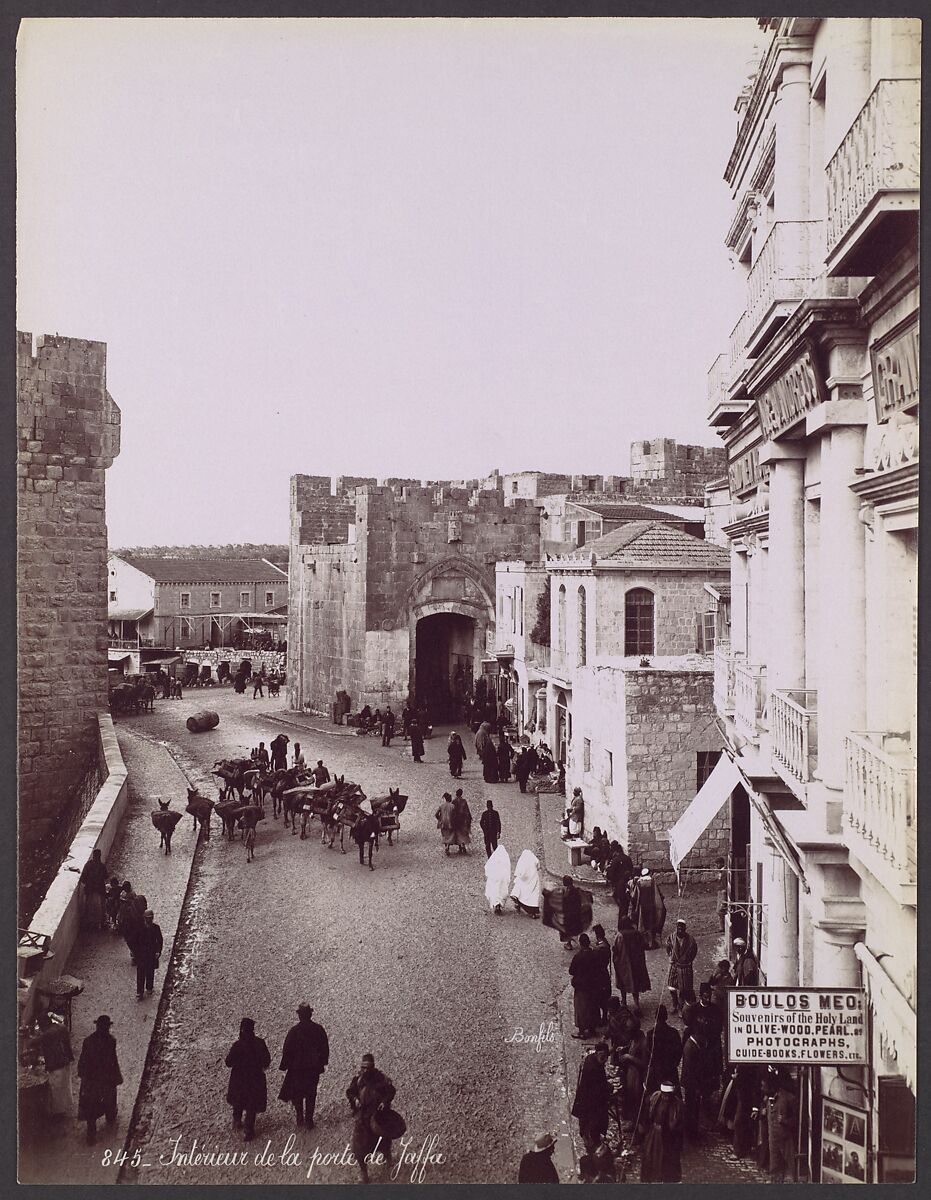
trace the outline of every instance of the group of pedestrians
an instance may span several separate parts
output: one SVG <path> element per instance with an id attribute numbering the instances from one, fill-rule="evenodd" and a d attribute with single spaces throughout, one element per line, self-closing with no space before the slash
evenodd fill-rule
<path id="1" fill-rule="evenodd" d="M 108 875 L 100 850 L 95 848 L 80 876 L 84 894 L 84 921 L 90 928 L 100 931 L 108 928 L 122 936 L 129 952 L 131 964 L 136 968 L 136 985 L 137 999 L 142 1000 L 153 993 L 155 971 L 159 968 L 163 947 L 163 936 L 145 896 L 134 892 L 129 880 L 120 883 L 118 877 Z"/>
<path id="2" fill-rule="evenodd" d="M 368 1183 L 368 1158 L 377 1150 L 390 1166 L 392 1159 L 392 1142 L 407 1130 L 403 1118 L 390 1107 L 397 1093 L 392 1080 L 376 1067 L 373 1054 L 362 1055 L 359 1071 L 352 1077 L 345 1093 L 353 1118 L 351 1147 L 358 1164 L 363 1183 Z M 303 1002 L 297 1009 L 298 1022 L 288 1032 L 284 1040 L 279 1069 L 286 1074 L 278 1098 L 294 1107 L 296 1127 L 313 1130 L 319 1081 L 329 1062 L 329 1041 L 323 1026 L 313 1020 L 313 1007 Z M 232 1110 L 234 1128 L 242 1128 L 245 1142 L 254 1140 L 256 1117 L 268 1109 L 266 1073 L 272 1062 L 266 1040 L 256 1035 L 254 1019 L 242 1018 L 239 1035 L 226 1056 L 225 1063 L 230 1070 L 226 1099 Z"/>
<path id="3" fill-rule="evenodd" d="M 485 863 L 485 897 L 490 910 L 500 916 L 508 898 L 512 899 L 519 913 L 525 912 L 533 919 L 539 919 L 542 886 L 540 875 L 539 861 L 534 852 L 526 848 L 519 857 L 512 878 L 510 857 L 505 847 L 498 844 Z"/>

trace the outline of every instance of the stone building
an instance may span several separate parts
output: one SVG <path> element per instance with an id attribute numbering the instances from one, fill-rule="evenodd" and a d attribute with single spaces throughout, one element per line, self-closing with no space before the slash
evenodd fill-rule
<path id="1" fill-rule="evenodd" d="M 865 987 L 873 1015 L 869 1066 L 812 1067 L 814 1102 L 811 1156 L 821 1181 L 846 1182 L 819 1154 L 823 1098 L 844 1103 L 867 1119 L 866 1182 L 912 1181 L 915 1171 L 917 815 L 917 620 L 920 25 L 915 19 L 770 18 L 760 22 L 765 43 L 760 61 L 738 101 L 738 132 L 725 172 L 735 203 L 726 245 L 747 273 L 746 307 L 709 374 L 709 419 L 725 442 L 732 513 L 725 529 L 731 548 L 732 592 L 720 598 L 715 700 L 741 780 L 733 792 L 735 884 L 750 896 L 748 932 L 770 986 Z"/>
<path id="2" fill-rule="evenodd" d="M 689 805 L 716 761 L 722 742 L 714 722 L 712 658 L 704 636 L 712 604 L 707 586 L 726 587 L 729 577 L 728 551 L 695 537 L 666 522 L 631 522 L 574 552 L 546 561 L 551 593 L 549 655 L 539 674 L 546 682 L 545 715 L 537 730 L 566 768 L 567 787 L 582 786 L 589 830 L 596 823 L 627 845 L 630 853 L 658 866 L 669 863 L 669 831 Z M 688 865 L 706 865 L 727 848 L 727 817 L 724 813 L 699 842 Z M 511 571 L 501 570 L 499 581 L 510 577 Z"/>
<path id="3" fill-rule="evenodd" d="M 348 691 L 354 711 L 364 705 L 402 704 L 410 692 L 426 704 L 433 721 L 458 716 L 458 701 L 470 693 L 484 661 L 494 662 L 495 562 L 535 556 L 539 542 L 539 511 L 529 502 L 506 505 L 501 487 L 458 489 L 440 483 L 427 487 L 377 485 L 354 481 L 350 494 L 338 485 L 333 495 L 326 479 L 298 475 L 291 480 L 290 615 L 288 639 L 288 685 L 291 707 L 329 714 L 337 690 Z"/>
<path id="4" fill-rule="evenodd" d="M 237 630 L 268 630 L 276 642 L 284 639 L 288 601 L 288 572 L 263 559 L 237 558 L 174 558 L 120 554 L 108 557 L 108 616 L 111 651 L 136 650 L 141 646 L 171 650 L 231 645 Z"/>
<path id="5" fill-rule="evenodd" d="M 17 617 L 19 838 L 21 882 L 27 885 L 35 866 L 35 855 L 69 819 L 87 773 L 96 769 L 98 736 L 97 713 L 107 708 L 107 673 L 105 472 L 120 451 L 120 411 L 106 387 L 106 344 L 68 337 L 17 334 L 17 519 L 18 613 Z"/>

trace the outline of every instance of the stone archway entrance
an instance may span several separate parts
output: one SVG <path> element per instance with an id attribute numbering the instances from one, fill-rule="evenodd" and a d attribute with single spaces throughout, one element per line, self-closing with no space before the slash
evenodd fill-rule
<path id="1" fill-rule="evenodd" d="M 474 681 L 476 624 L 475 619 L 459 612 L 445 611 L 422 616 L 416 621 L 414 655 L 414 691 L 418 704 L 425 703 L 431 723 L 445 723 L 460 719 L 465 701 L 472 694 Z"/>

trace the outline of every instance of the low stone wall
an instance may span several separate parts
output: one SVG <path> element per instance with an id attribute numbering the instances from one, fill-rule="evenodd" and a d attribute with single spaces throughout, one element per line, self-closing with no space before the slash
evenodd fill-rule
<path id="1" fill-rule="evenodd" d="M 105 861 L 118 832 L 128 799 L 128 773 L 122 758 L 111 718 L 108 714 L 98 714 L 98 748 L 102 783 L 94 801 L 43 901 L 30 922 L 30 932 L 48 936 L 54 957 L 47 959 L 41 970 L 28 980 L 28 993 L 23 1004 L 22 1018 L 27 1021 L 31 1018 L 39 982 L 55 979 L 64 971 L 80 931 L 81 909 L 80 874 L 95 848 L 99 848 Z"/>
<path id="2" fill-rule="evenodd" d="M 231 670 L 234 675 L 235 669 L 242 660 L 248 660 L 252 663 L 253 671 L 258 672 L 264 663 L 267 672 L 274 670 L 280 672 L 285 671 L 286 653 L 273 650 L 238 650 L 231 648 L 223 648 L 215 650 L 199 651 L 182 650 L 178 652 L 181 656 L 184 663 L 206 664 L 211 666 L 213 675 L 216 676 L 218 664 L 224 661 L 231 662 Z"/>

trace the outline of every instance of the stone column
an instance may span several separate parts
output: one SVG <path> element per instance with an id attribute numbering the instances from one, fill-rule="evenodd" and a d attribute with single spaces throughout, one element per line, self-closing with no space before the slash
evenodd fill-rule
<path id="1" fill-rule="evenodd" d="M 812 987 L 856 988 L 861 985 L 860 965 L 853 948 L 855 943 L 863 938 L 864 930 L 822 922 L 815 922 L 812 927 L 813 939 L 812 970 Z"/>
<path id="2" fill-rule="evenodd" d="M 777 163 L 774 213 L 776 221 L 805 221 L 809 215 L 809 177 L 810 63 L 794 63 L 786 65 L 783 69 L 774 111 L 776 130 L 776 153 Z"/>
<path id="3" fill-rule="evenodd" d="M 840 791 L 844 784 L 845 738 L 848 732 L 865 728 L 865 530 L 859 519 L 859 501 L 849 486 L 862 462 L 863 428 L 837 425 L 822 440 L 822 486 L 820 532 L 820 656 L 818 686 L 818 775 L 828 788 Z"/>
<path id="4" fill-rule="evenodd" d="M 799 892 L 798 879 L 781 854 L 768 842 L 767 849 L 770 857 L 768 866 L 763 869 L 768 874 L 763 887 L 766 895 L 767 953 L 764 967 L 768 986 L 796 987 L 799 983 Z"/>
<path id="5" fill-rule="evenodd" d="M 732 547 L 731 557 L 732 600 L 731 605 L 731 652 L 744 654 L 747 650 L 748 636 L 746 613 L 746 605 L 748 577 L 748 566 L 746 552 L 739 552 Z"/>
<path id="6" fill-rule="evenodd" d="M 780 447 L 771 447 L 780 457 L 770 464 L 768 590 L 770 610 L 768 658 L 768 687 L 787 689 L 804 687 L 805 671 L 804 492 L 804 449 L 792 451 L 801 457 L 782 457 Z"/>

